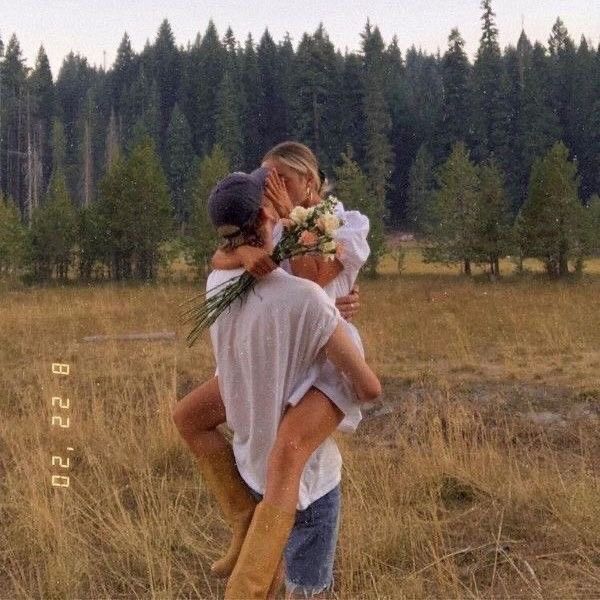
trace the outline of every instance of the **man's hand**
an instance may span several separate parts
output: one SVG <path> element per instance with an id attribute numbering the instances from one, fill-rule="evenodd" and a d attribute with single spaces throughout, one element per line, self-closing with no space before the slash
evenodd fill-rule
<path id="1" fill-rule="evenodd" d="M 336 299 L 336 305 L 342 315 L 346 320 L 351 321 L 352 319 L 357 313 L 360 307 L 359 296 L 359 287 L 355 284 L 352 289 L 350 294 Z"/>
<path id="2" fill-rule="evenodd" d="M 265 189 L 265 196 L 273 205 L 279 216 L 283 218 L 287 218 L 293 207 L 293 205 L 284 183 L 275 169 L 272 169 L 266 180 Z"/>
<path id="3" fill-rule="evenodd" d="M 242 245 L 235 249 L 235 255 L 240 261 L 243 267 L 253 276 L 258 279 L 267 275 L 278 266 L 272 259 L 268 253 L 263 249 L 247 245 Z"/>

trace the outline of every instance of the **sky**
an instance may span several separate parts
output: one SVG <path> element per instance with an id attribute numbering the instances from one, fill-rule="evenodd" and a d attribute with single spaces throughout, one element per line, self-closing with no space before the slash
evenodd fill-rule
<path id="1" fill-rule="evenodd" d="M 360 33 L 369 17 L 372 24 L 378 26 L 387 44 L 396 33 L 402 52 L 413 45 L 428 52 L 445 51 L 450 30 L 457 26 L 466 42 L 466 53 L 473 59 L 479 42 L 481 21 L 480 0 L 297 0 L 276 2 L 261 0 L 222 0 L 218 2 L 194 0 L 0 0 L 0 36 L 6 44 L 11 34 L 16 33 L 28 66 L 33 66 L 40 45 L 44 44 L 55 78 L 65 56 L 72 50 L 88 58 L 90 64 L 111 66 L 124 32 L 128 33 L 135 51 L 141 51 L 146 41 L 154 39 L 159 26 L 165 17 L 169 20 L 178 46 L 194 40 L 198 32 L 203 34 L 211 17 L 221 38 L 229 25 L 242 44 L 250 32 L 257 42 L 267 26 L 275 41 L 281 40 L 288 31 L 296 48 L 304 32 L 313 33 L 321 21 L 334 46 L 342 51 L 360 50 Z M 553 24 L 559 15 L 577 44 L 583 34 L 596 48 L 600 41 L 600 0 L 495 0 L 492 5 L 495 13 L 501 47 L 516 45 L 523 24 L 530 41 L 538 40 L 546 44 Z"/>

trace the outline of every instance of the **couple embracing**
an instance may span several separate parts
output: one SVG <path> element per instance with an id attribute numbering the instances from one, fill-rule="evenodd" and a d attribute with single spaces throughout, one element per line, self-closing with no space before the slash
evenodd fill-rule
<path id="1" fill-rule="evenodd" d="M 220 315 L 209 330 L 217 365 L 217 375 L 192 391 L 173 407 L 173 421 L 194 454 L 205 483 L 215 496 L 233 535 L 227 553 L 210 567 L 215 575 L 228 578 L 225 599 L 273 599 L 284 578 L 287 598 L 328 597 L 333 585 L 333 563 L 340 522 L 341 455 L 331 435 L 336 429 L 354 432 L 361 418 L 360 403 L 380 396 L 380 382 L 366 363 L 358 330 L 339 312 L 352 317 L 357 295 L 352 291 L 358 272 L 368 256 L 368 218 L 355 211 L 346 211 L 339 201 L 334 208 L 340 224 L 334 235 L 339 248 L 333 261 L 317 255 L 300 256 L 276 265 L 269 256 L 282 233 L 282 225 L 296 206 L 309 210 L 321 201 L 327 190 L 327 182 L 310 148 L 296 142 L 283 142 L 266 153 L 260 168 L 249 174 L 235 172 L 218 182 L 209 198 L 209 215 L 223 242 L 213 257 L 213 270 L 207 280 L 208 293 L 248 270 L 258 281 L 252 292 Z M 234 434 L 230 445 L 216 426 L 225 422 Z"/>

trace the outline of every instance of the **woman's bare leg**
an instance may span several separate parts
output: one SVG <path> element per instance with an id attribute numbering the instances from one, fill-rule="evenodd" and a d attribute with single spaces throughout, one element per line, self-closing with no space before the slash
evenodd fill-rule
<path id="1" fill-rule="evenodd" d="M 321 391 L 313 387 L 305 395 L 296 406 L 289 406 L 283 417 L 278 430 L 276 440 L 270 454 L 267 466 L 266 488 L 264 499 L 290 512 L 295 511 L 298 500 L 299 483 L 305 465 L 312 453 L 335 431 L 345 414 Z"/>
<path id="2" fill-rule="evenodd" d="M 226 439 L 216 427 L 226 421 L 225 409 L 220 395 L 217 376 L 194 388 L 172 408 L 172 418 L 180 434 L 196 457 L 212 453 L 226 447 L 228 443 Z"/>
<path id="3" fill-rule="evenodd" d="M 213 379 L 194 389 L 173 408 L 173 419 L 182 436 L 194 454 L 205 484 L 215 497 L 232 531 L 232 538 L 226 554 L 211 564 L 211 571 L 216 575 L 222 577 L 230 575 L 237 560 L 256 506 L 256 501 L 248 486 L 239 473 L 231 445 L 217 428 L 225 419 L 225 410 L 219 391 L 217 378 Z"/>
<path id="4" fill-rule="evenodd" d="M 296 406 L 288 406 L 279 427 L 276 440 L 270 454 L 267 466 L 266 486 L 264 499 L 290 512 L 295 512 L 298 500 L 300 479 L 305 465 L 311 455 L 335 430 L 343 418 L 343 412 L 336 406 L 319 389 L 311 388 Z M 284 562 L 283 557 L 276 573 L 267 600 L 274 600 L 284 577 Z M 286 599 L 295 597 L 288 594 Z M 319 594 L 318 598 L 328 598 Z"/>

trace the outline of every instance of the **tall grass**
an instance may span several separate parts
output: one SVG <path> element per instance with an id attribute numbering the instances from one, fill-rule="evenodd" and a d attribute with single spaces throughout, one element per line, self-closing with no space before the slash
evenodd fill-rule
<path id="1" fill-rule="evenodd" d="M 420 272 L 416 267 L 399 277 L 391 273 L 361 283 L 362 309 L 357 321 L 370 361 L 384 379 L 386 399 L 394 413 L 363 422 L 355 436 L 335 435 L 344 456 L 342 525 L 335 570 L 337 598 L 591 598 L 600 588 L 600 443 L 597 429 L 600 410 L 600 312 L 596 309 L 600 283 L 593 275 L 573 283 L 550 283 L 536 277 L 491 284 L 459 277 L 448 271 Z M 19 598 L 220 598 L 224 584 L 210 576 L 209 563 L 223 552 L 229 536 L 215 502 L 205 489 L 193 459 L 176 432 L 170 417 L 171 404 L 212 373 L 214 366 L 208 336 L 190 350 L 182 343 L 187 332 L 178 325 L 177 304 L 195 292 L 190 284 L 15 289 L 0 291 L 0 598 Z M 177 330 L 177 342 L 109 341 L 93 344 L 81 341 L 86 335 Z M 53 396 L 70 397 L 70 428 L 51 427 Z M 71 457 L 69 488 L 52 487 L 51 475 L 62 471 L 50 463 L 53 454 Z M 551 411 L 564 417 L 559 424 L 537 425 L 527 417 L 534 412 Z M 51 374 L 52 362 L 69 363 L 71 370 L 67 378 Z"/>

